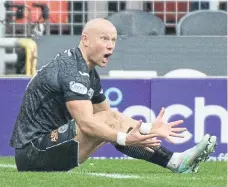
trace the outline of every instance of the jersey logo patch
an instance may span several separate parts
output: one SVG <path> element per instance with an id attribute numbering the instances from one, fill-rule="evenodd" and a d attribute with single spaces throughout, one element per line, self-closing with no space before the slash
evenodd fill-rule
<path id="1" fill-rule="evenodd" d="M 68 124 L 66 124 L 58 128 L 58 132 L 61 133 L 62 133 L 66 132 L 68 128 Z"/>
<path id="2" fill-rule="evenodd" d="M 70 90 L 76 93 L 82 94 L 86 94 L 88 90 L 87 87 L 86 88 L 83 84 L 79 83 L 74 82 L 76 81 L 72 81 L 68 84 L 70 85 Z"/>
<path id="3" fill-rule="evenodd" d="M 59 138 L 58 135 L 58 131 L 57 130 L 53 130 L 50 135 L 50 138 L 52 142 L 57 142 L 58 138 Z"/>

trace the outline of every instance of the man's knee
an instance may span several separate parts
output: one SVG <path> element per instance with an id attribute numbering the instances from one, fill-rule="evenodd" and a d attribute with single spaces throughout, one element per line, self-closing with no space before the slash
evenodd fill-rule
<path id="1" fill-rule="evenodd" d="M 124 122 L 124 118 L 122 114 L 120 112 L 116 111 L 112 111 L 110 110 L 107 115 L 105 122 L 108 125 L 113 128 L 115 128 L 122 129 Z"/>
<path id="2" fill-rule="evenodd" d="M 101 121 L 108 125 L 112 128 L 116 128 L 121 129 L 123 128 L 125 119 L 124 118 L 123 114 L 117 111 L 110 110 L 108 111 L 103 111 L 99 112 L 94 115 L 97 120 L 100 121 Z"/>

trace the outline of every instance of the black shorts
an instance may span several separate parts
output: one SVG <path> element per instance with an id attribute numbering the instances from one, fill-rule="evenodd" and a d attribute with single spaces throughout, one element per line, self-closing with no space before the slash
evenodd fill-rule
<path id="1" fill-rule="evenodd" d="M 74 119 L 68 123 L 49 133 L 43 135 L 37 139 L 31 142 L 24 147 L 19 149 L 15 149 L 15 158 L 18 171 L 67 171 L 79 165 L 78 162 L 79 144 L 73 139 L 76 135 L 76 129 Z"/>

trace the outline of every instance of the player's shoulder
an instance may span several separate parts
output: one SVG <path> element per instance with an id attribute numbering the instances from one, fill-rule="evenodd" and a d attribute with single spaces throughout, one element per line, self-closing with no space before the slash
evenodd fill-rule
<path id="1" fill-rule="evenodd" d="M 55 59 L 56 60 L 59 62 L 59 67 L 63 69 L 71 69 L 75 71 L 77 70 L 80 71 L 80 70 L 85 68 L 84 66 L 86 65 L 83 58 L 79 48 L 70 48 L 72 49 L 67 49 L 63 51 L 64 52 L 58 54 Z"/>

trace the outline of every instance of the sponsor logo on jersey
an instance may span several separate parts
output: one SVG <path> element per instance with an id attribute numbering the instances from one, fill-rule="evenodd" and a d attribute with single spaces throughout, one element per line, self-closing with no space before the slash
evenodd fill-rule
<path id="1" fill-rule="evenodd" d="M 95 91 L 91 88 L 90 88 L 87 94 L 88 94 L 89 98 L 92 99 L 94 92 Z"/>
<path id="2" fill-rule="evenodd" d="M 69 84 L 70 88 L 70 90 L 76 93 L 82 94 L 86 94 L 88 90 L 87 87 L 80 83 L 76 83 L 75 81 L 71 81 Z"/>

